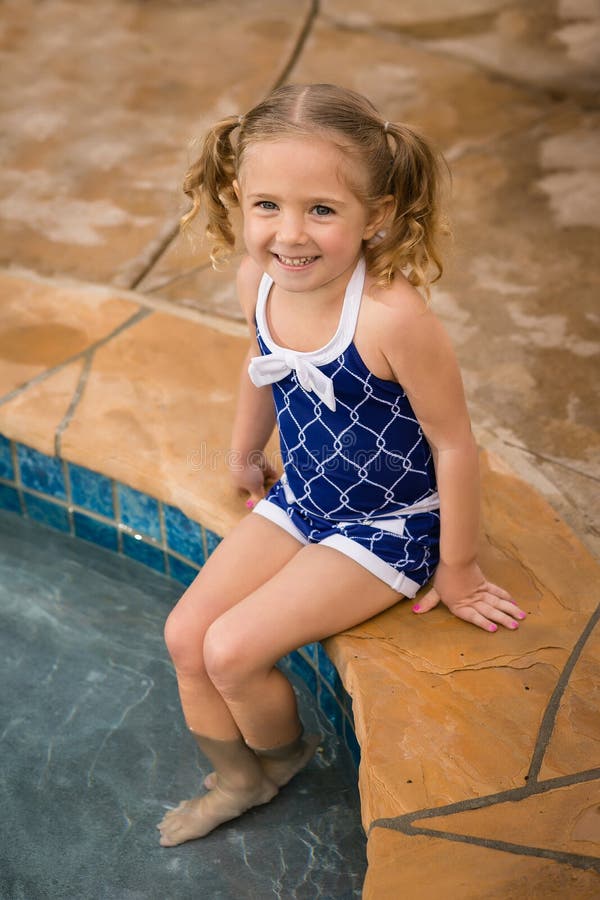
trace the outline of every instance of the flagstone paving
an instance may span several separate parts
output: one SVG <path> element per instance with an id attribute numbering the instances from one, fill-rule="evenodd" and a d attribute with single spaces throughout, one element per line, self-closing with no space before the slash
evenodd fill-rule
<path id="1" fill-rule="evenodd" d="M 368 899 L 450 897 L 596 897 L 600 881 L 600 642 L 598 627 L 600 528 L 600 435 L 597 398 L 598 278 L 592 262 L 600 223 L 596 43 L 600 16 L 590 0 L 520 3 L 485 0 L 414 2 L 339 0 L 300 3 L 101 2 L 88 7 L 65 0 L 53 4 L 7 3 L 0 48 L 3 71 L 13 86 L 0 97 L 3 138 L 0 213 L 4 268 L 0 273 L 0 433 L 109 475 L 174 505 L 221 534 L 244 513 L 226 478 L 226 458 L 238 373 L 247 334 L 235 304 L 232 271 L 211 272 L 207 246 L 174 238 L 177 218 L 184 208 L 178 185 L 193 151 L 187 145 L 213 118 L 243 111 L 281 80 L 334 80 L 369 94 L 387 118 L 415 123 L 436 141 L 451 163 L 453 239 L 443 280 L 431 297 L 457 348 L 482 455 L 484 495 L 482 554 L 489 575 L 511 590 L 530 614 L 517 633 L 483 635 L 436 610 L 417 620 L 406 603 L 325 644 L 351 696 L 362 754 L 360 789 L 369 864 L 363 895 Z"/>

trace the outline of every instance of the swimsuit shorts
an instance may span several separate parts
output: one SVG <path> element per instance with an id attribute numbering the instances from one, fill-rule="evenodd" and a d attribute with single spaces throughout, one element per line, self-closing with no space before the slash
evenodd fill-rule
<path id="1" fill-rule="evenodd" d="M 317 543 L 334 548 L 357 562 L 400 594 L 410 598 L 431 578 L 439 562 L 439 510 L 416 512 L 405 515 L 389 514 L 351 521 L 335 522 L 329 518 L 309 515 L 302 509 L 285 483 L 285 476 L 271 488 L 266 497 L 258 502 L 253 510 L 281 527 L 303 544 Z"/>

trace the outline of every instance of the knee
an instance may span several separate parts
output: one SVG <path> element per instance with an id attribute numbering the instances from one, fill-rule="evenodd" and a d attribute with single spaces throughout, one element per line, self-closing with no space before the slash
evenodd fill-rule
<path id="1" fill-rule="evenodd" d="M 176 606 L 166 620 L 164 631 L 164 639 L 175 668 L 179 671 L 197 673 L 205 671 L 202 648 L 204 635 L 202 630 L 197 623 L 191 623 L 187 616 L 181 614 Z"/>
<path id="2" fill-rule="evenodd" d="M 233 692 L 250 677 L 253 668 L 249 649 L 236 632 L 229 627 L 217 620 L 208 628 L 204 639 L 203 650 L 204 663 L 209 677 L 220 693 L 225 694 Z"/>

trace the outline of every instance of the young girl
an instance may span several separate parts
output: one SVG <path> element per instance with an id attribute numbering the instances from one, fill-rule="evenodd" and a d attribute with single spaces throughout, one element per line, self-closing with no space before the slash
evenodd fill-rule
<path id="1" fill-rule="evenodd" d="M 224 118 L 207 135 L 199 161 L 188 172 L 184 189 L 194 202 L 185 225 L 204 207 L 215 260 L 224 257 L 234 244 L 228 208 L 241 207 L 247 253 L 238 273 L 238 294 L 253 336 L 243 368 L 232 444 L 236 460 L 231 475 L 253 511 L 222 541 L 168 618 L 164 635 L 175 666 L 185 721 L 215 771 L 204 781 L 208 791 L 169 812 L 158 827 L 164 847 L 197 838 L 256 805 L 268 802 L 310 759 L 319 740 L 303 736 L 292 686 L 274 664 L 291 650 L 355 626 L 416 592 L 433 577 L 432 588 L 412 610 L 422 614 L 442 601 L 454 615 L 491 633 L 501 626 L 514 630 L 525 616 L 507 592 L 486 580 L 477 563 L 478 509 L 478 461 L 457 364 L 445 332 L 416 288 L 429 289 L 431 264 L 442 274 L 435 243 L 440 229 L 438 159 L 423 138 L 403 124 L 385 122 L 368 100 L 351 91 L 329 85 L 283 86 L 244 116 Z M 277 478 L 262 452 L 277 422 L 285 473 L 265 494 L 265 483 Z"/>

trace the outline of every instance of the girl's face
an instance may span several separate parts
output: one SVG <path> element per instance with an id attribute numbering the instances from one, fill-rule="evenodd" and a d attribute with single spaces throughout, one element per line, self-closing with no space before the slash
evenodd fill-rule
<path id="1" fill-rule="evenodd" d="M 367 208 L 351 189 L 343 175 L 366 190 L 366 175 L 356 163 L 326 139 L 311 136 L 264 141 L 250 145 L 245 151 L 240 169 L 239 180 L 234 185 L 243 213 L 245 242 L 248 253 L 279 287 L 294 292 L 315 291 L 350 274 L 362 252 L 362 242 L 371 238 L 380 226 L 383 216 L 381 207 L 378 214 Z"/>

